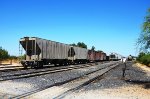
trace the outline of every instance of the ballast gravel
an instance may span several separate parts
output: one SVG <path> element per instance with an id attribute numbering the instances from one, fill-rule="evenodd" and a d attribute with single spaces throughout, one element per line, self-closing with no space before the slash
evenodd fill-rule
<path id="1" fill-rule="evenodd" d="M 111 63 L 100 64 L 96 66 L 92 66 L 85 68 L 72 70 L 68 71 L 60 72 L 49 74 L 38 76 L 28 78 L 18 79 L 8 81 L 0 82 L 0 95 L 1 95 L 0 97 L 4 98 L 13 97 L 13 96 L 23 94 L 27 92 L 33 91 L 37 89 L 42 88 L 46 86 L 49 86 L 55 83 L 56 83 L 68 80 L 69 79 L 75 78 L 83 75 L 96 70 L 107 66 L 111 64 L 117 63 L 115 62 L 109 62 Z"/>
<path id="2" fill-rule="evenodd" d="M 144 83 L 139 84 L 139 83 L 126 82 L 125 80 L 131 79 L 129 80 L 133 81 L 131 80 L 141 81 L 145 81 L 150 82 L 150 69 L 149 67 L 149 71 L 145 71 L 138 67 L 134 64 L 131 63 L 133 62 L 129 62 L 128 61 L 127 66 L 125 73 L 125 78 L 122 78 L 122 72 L 123 74 L 122 68 L 124 68 L 124 64 L 119 65 L 119 66 L 105 74 L 100 78 L 86 86 L 85 86 L 79 90 L 65 97 L 65 99 L 150 99 L 150 87 L 145 87 L 146 84 Z"/>

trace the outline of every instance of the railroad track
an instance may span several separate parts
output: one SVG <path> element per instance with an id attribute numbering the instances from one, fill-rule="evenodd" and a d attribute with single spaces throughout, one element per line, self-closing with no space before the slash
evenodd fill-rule
<path id="1" fill-rule="evenodd" d="M 6 72 L 15 71 L 21 70 L 25 69 L 21 66 L 0 66 L 0 72 Z"/>
<path id="2" fill-rule="evenodd" d="M 0 76 L 0 82 L 10 80 L 19 79 L 32 77 L 44 75 L 53 73 L 67 71 L 75 69 L 85 68 L 91 66 L 95 64 L 96 63 L 90 64 L 92 63 L 88 64 L 78 65 L 74 65 L 63 67 L 61 67 L 57 68 L 59 67 L 53 68 L 51 68 L 47 70 L 35 71 L 27 73 L 22 73 L 12 74 L 6 75 L 2 76 L 4 75 Z"/>
<path id="3" fill-rule="evenodd" d="M 12 68 L 21 67 L 23 66 L 7 66 L 3 65 L 5 66 L 0 66 L 0 68 Z"/>
<path id="4" fill-rule="evenodd" d="M 32 98 L 34 96 L 38 96 L 40 92 L 44 93 L 44 91 L 48 91 L 49 93 L 49 95 L 48 93 L 49 97 L 56 99 L 61 99 L 67 95 L 73 92 L 78 90 L 84 86 L 87 85 L 103 75 L 104 74 L 106 73 L 117 66 L 118 66 L 118 63 L 114 63 L 116 64 L 111 64 L 105 67 L 105 66 L 102 68 L 100 68 L 96 70 L 90 72 L 78 77 L 66 80 L 66 81 L 55 83 L 51 85 L 43 87 L 44 88 L 40 88 L 26 93 L 10 98 L 12 99 L 27 98 Z M 58 88 L 65 88 L 67 85 L 68 87 L 68 83 L 70 87 L 71 85 L 72 87 L 62 90 Z M 55 89 L 58 90 L 60 90 L 60 92 L 56 92 L 55 94 L 53 93 Z"/>
<path id="5" fill-rule="evenodd" d="M 24 66 L 10 66 L 6 67 L 2 66 L 4 67 L 0 67 L 0 72 L 7 72 L 16 71 L 25 70 L 34 69 L 32 68 L 28 68 L 26 69 L 22 67 Z M 56 66 L 50 66 L 52 67 L 48 66 L 46 66 L 41 69 L 50 68 L 54 68 Z M 61 67 L 61 66 L 60 65 L 60 67 Z M 18 67 L 19 67 L 19 68 L 18 69 Z M 36 68 L 36 70 L 37 70 L 37 69 Z"/>
<path id="6" fill-rule="evenodd" d="M 64 87 L 70 85 L 68 86 L 72 86 L 72 87 L 66 90 L 61 91 L 61 92 L 56 95 L 55 95 L 53 99 L 61 99 L 70 94 L 81 89 L 82 88 L 87 85 L 98 79 L 102 79 L 101 78 L 104 74 L 108 72 L 117 66 L 118 66 L 118 64 L 116 65 L 111 65 L 110 67 L 104 68 L 93 73 L 86 75 L 86 78 L 76 82 L 77 81 L 73 81 L 77 84 L 71 83 L 61 86 Z"/>
<path id="7" fill-rule="evenodd" d="M 9 68 L 0 70 L 0 72 L 8 72 L 15 71 L 26 70 L 23 68 L 16 68 L 8 69 Z"/>
<path id="8" fill-rule="evenodd" d="M 22 67 L 24 66 L 0 66 L 0 72 L 9 72 L 14 71 L 27 70 L 32 68 L 28 68 L 26 69 Z M 44 68 L 51 68 L 56 66 L 44 66 Z M 104 62 L 99 62 L 103 64 L 104 63 L 108 63 L 108 61 Z M 60 67 L 61 67 L 61 66 L 60 65 Z"/>

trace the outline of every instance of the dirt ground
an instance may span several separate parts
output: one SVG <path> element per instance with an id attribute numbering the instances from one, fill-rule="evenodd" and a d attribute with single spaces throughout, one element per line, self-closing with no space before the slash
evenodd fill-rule
<path id="1" fill-rule="evenodd" d="M 139 63 L 134 64 L 139 68 L 140 68 L 146 72 L 150 72 L 150 67 L 147 66 Z"/>
<path id="2" fill-rule="evenodd" d="M 0 61 L 0 65 L 9 65 L 20 64 L 20 60 L 18 59 L 8 59 L 6 60 Z"/>
<path id="3" fill-rule="evenodd" d="M 145 89 L 141 87 L 143 86 L 132 85 L 131 86 L 127 86 L 113 89 L 103 89 L 97 90 L 85 91 L 83 92 L 81 91 L 77 93 L 74 93 L 65 97 L 65 99 L 150 99 L 150 91 L 149 89 Z"/>

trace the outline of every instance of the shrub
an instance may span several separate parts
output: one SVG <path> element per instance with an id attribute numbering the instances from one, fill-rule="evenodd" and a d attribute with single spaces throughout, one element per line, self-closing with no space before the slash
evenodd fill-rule
<path id="1" fill-rule="evenodd" d="M 140 53 L 137 59 L 138 62 L 139 60 L 139 62 L 148 66 L 150 63 L 150 53 L 144 54 L 146 53 Z"/>
<path id="2" fill-rule="evenodd" d="M 150 63 L 150 54 L 146 54 L 148 55 L 143 55 L 145 56 L 141 57 L 141 62 L 146 65 L 148 66 Z"/>
<path id="3" fill-rule="evenodd" d="M 7 52 L 4 48 L 3 50 L 1 46 L 0 49 L 0 61 L 4 59 L 10 58 L 9 57 L 8 50 Z"/>
<path id="4" fill-rule="evenodd" d="M 136 60 L 139 61 L 141 61 L 141 57 L 145 56 L 145 54 L 146 53 L 143 52 L 139 53 L 139 54 Z"/>

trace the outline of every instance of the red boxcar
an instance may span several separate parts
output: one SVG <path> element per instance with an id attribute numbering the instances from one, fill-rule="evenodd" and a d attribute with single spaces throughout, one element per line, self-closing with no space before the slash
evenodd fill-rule
<path id="1" fill-rule="evenodd" d="M 95 51 L 91 50 L 88 50 L 88 60 L 91 62 L 95 62 L 95 55 L 96 55 Z"/>
<path id="2" fill-rule="evenodd" d="M 96 54 L 96 59 L 94 60 L 98 61 L 102 61 L 106 60 L 106 53 L 105 53 L 101 51 L 97 51 Z"/>
<path id="3" fill-rule="evenodd" d="M 106 60 L 106 53 L 105 53 L 102 51 L 96 51 L 88 50 L 88 60 L 91 62 L 95 62 L 96 61 L 97 62 Z"/>
<path id="4" fill-rule="evenodd" d="M 101 56 L 101 52 L 100 51 L 96 51 L 96 56 L 95 61 L 100 61 Z"/>

